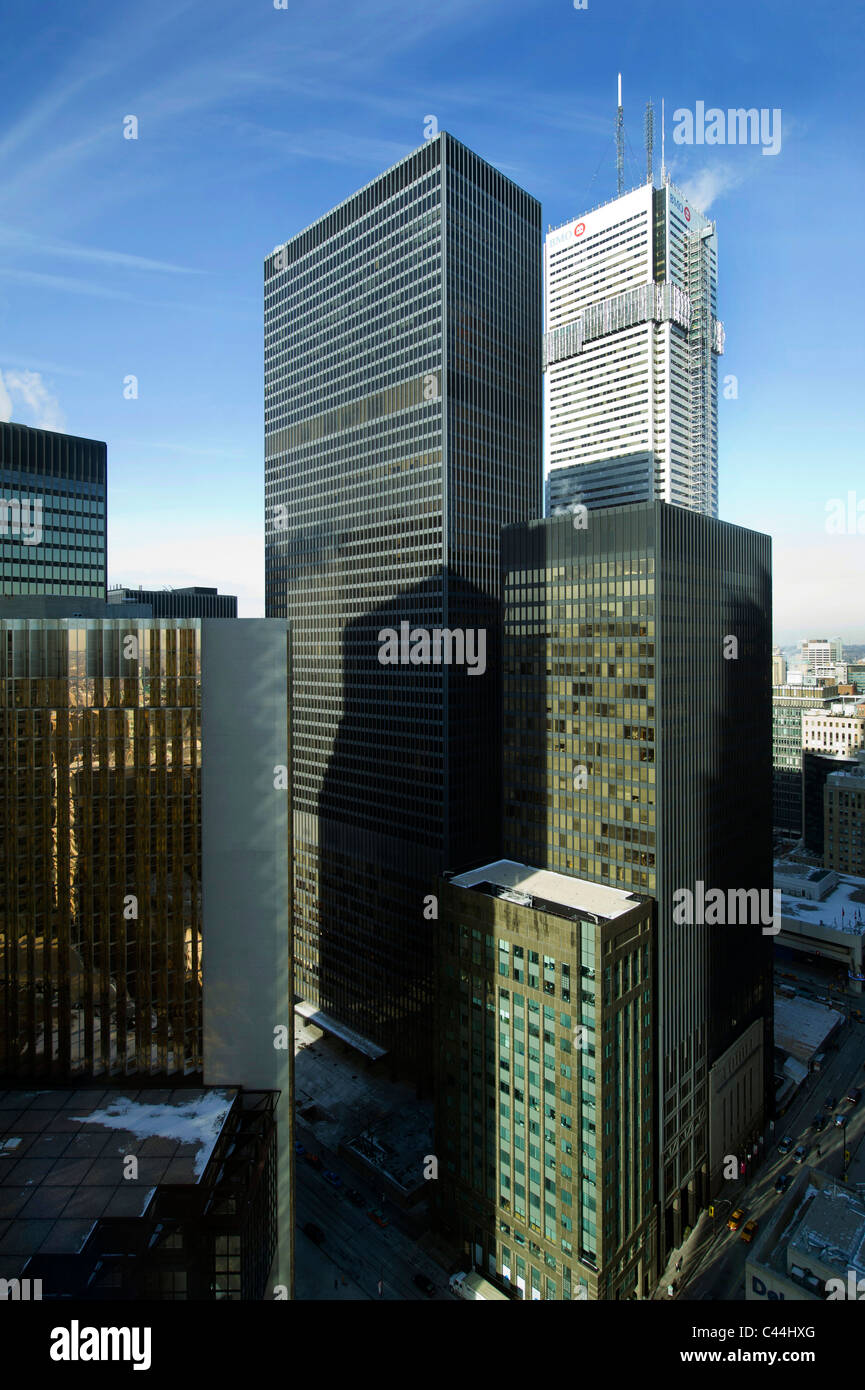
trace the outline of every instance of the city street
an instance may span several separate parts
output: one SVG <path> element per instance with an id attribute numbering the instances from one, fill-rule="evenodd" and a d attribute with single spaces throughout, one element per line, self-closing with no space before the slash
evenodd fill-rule
<path id="1" fill-rule="evenodd" d="M 865 1097 L 853 1108 L 843 1099 L 851 1088 L 865 1086 L 865 1024 L 853 1020 L 841 1031 L 838 1052 L 829 1052 L 824 1070 L 809 1076 L 787 1113 L 775 1121 L 774 1132 L 768 1133 L 764 1160 L 746 1186 L 730 1181 L 715 1201 L 715 1219 L 704 1213 L 685 1247 L 682 1272 L 675 1273 L 675 1263 L 661 1282 L 660 1295 L 665 1295 L 667 1281 L 674 1277 L 680 1282 L 677 1296 L 687 1300 L 745 1299 L 745 1264 L 751 1247 L 740 1239 L 741 1231 L 729 1232 L 726 1223 L 734 1207 L 743 1207 L 746 1219 L 756 1218 L 763 1226 L 782 1197 L 773 1188 L 780 1173 L 798 1174 L 792 1151 L 785 1156 L 778 1154 L 778 1145 L 787 1134 L 793 1139 L 793 1149 L 802 1143 L 806 1150 L 804 1162 L 840 1179 L 843 1168 L 845 1140 L 853 1158 L 865 1132 Z M 817 1135 L 811 1123 L 829 1097 L 834 1097 L 837 1104 L 826 1128 Z M 846 1131 L 834 1126 L 834 1112 L 851 1113 Z"/>
<path id="2" fill-rule="evenodd" d="M 295 1137 L 322 1159 L 322 1169 L 316 1169 L 301 1156 L 296 1163 L 296 1296 L 298 1300 L 356 1298 L 427 1301 L 427 1297 L 413 1282 L 415 1274 L 425 1274 L 437 1287 L 433 1299 L 451 1299 L 445 1271 L 400 1228 L 401 1211 L 391 1202 L 382 1200 L 382 1194 L 352 1168 L 321 1145 L 307 1127 L 298 1122 Z M 320 1248 L 303 1232 L 304 1223 L 312 1221 L 326 1234 Z M 381 1207 L 389 1223 L 384 1229 L 377 1226 L 368 1215 L 369 1209 Z M 343 1188 L 335 1190 L 323 1177 L 324 1169 L 334 1170 L 343 1180 Z M 363 1208 L 352 1205 L 345 1192 L 348 1188 L 356 1188 L 366 1200 Z"/>

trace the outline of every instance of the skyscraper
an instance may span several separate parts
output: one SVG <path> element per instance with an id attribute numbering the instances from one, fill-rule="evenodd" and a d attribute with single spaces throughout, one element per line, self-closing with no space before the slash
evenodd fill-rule
<path id="1" fill-rule="evenodd" d="M 656 901 L 654 1010 L 658 1026 L 657 1131 L 662 1253 L 677 1243 L 720 1180 L 724 1154 L 745 1155 L 761 1130 L 772 1074 L 770 938 L 755 921 L 674 916 L 677 891 L 740 890 L 769 894 L 772 886 L 770 716 L 770 538 L 687 510 L 659 503 L 593 511 L 584 530 L 565 517 L 505 529 L 502 541 L 504 620 L 504 854 L 538 866 L 651 897 Z"/>
<path id="2" fill-rule="evenodd" d="M 0 421 L 0 595 L 70 595 L 106 599 L 106 445 L 102 442 Z"/>
<path id="3" fill-rule="evenodd" d="M 331 1022 L 408 1056 L 424 1049 L 433 960 L 423 902 L 443 867 L 490 858 L 498 843 L 498 702 L 495 682 L 500 526 L 538 514 L 541 508 L 540 341 L 540 207 L 534 199 L 444 131 L 268 256 L 265 265 L 266 612 L 292 620 L 295 673 L 292 722 L 295 874 L 296 989 Z M 486 635 L 486 666 L 380 662 L 383 631 L 401 632 L 404 621 L 411 631 L 441 629 Z"/>
<path id="4" fill-rule="evenodd" d="M 715 227 L 672 183 L 656 188 L 647 183 L 548 233 L 545 245 L 545 472 L 568 468 L 571 499 L 588 506 L 615 505 L 634 500 L 634 487 L 641 488 L 640 502 L 655 498 L 716 517 L 718 512 L 717 443 L 717 357 L 723 352 L 724 330 L 717 317 L 717 239 Z M 583 498 L 580 468 L 586 466 L 587 496 Z M 548 480 L 551 494 L 562 489 Z M 598 496 L 599 484 L 605 484 L 606 496 Z"/>

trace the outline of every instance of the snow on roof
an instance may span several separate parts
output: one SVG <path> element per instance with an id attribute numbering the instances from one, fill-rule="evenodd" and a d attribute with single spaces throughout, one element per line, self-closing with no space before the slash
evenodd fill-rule
<path id="1" fill-rule="evenodd" d="M 120 1095 L 104 1109 L 71 1118 L 82 1123 L 99 1124 L 107 1128 L 130 1131 L 141 1138 L 160 1137 L 198 1146 L 194 1161 L 195 1176 L 201 1178 L 234 1099 L 234 1094 L 219 1090 L 190 1093 L 189 1098 L 177 1103 L 156 1102 L 144 1104 L 128 1096 Z"/>

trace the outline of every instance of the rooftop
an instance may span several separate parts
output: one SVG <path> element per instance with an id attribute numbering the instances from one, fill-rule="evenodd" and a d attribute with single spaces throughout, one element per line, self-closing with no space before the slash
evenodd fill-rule
<path id="1" fill-rule="evenodd" d="M 637 905 L 648 900 L 635 894 L 553 871 L 536 869 L 510 860 L 503 859 L 452 877 L 449 881 L 459 887 L 477 887 L 483 884 L 491 884 L 513 895 L 513 901 L 522 901 L 527 906 L 535 906 L 535 899 L 567 909 L 590 914 L 610 921 L 630 911 Z"/>

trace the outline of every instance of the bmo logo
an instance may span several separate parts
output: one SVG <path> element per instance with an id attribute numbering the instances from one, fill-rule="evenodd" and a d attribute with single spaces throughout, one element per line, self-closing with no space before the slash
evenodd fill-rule
<path id="1" fill-rule="evenodd" d="M 687 222 L 690 222 L 691 218 L 690 208 L 686 206 L 684 209 L 684 217 Z"/>
<path id="2" fill-rule="evenodd" d="M 585 231 L 585 222 L 580 222 L 575 225 L 574 231 L 574 237 L 580 237 Z"/>

